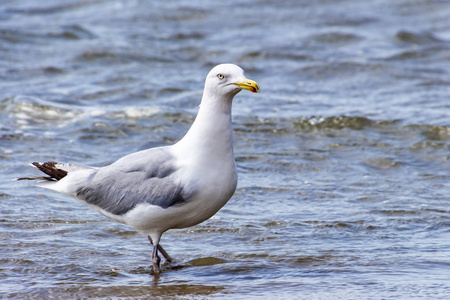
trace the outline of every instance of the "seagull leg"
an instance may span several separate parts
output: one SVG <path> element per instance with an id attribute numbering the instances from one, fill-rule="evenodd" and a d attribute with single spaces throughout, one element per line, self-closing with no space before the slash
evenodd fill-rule
<path id="1" fill-rule="evenodd" d="M 158 254 L 158 245 L 154 245 L 152 254 L 153 270 L 156 275 L 159 275 L 160 271 L 160 262 L 161 260 Z"/>
<path id="2" fill-rule="evenodd" d="M 163 255 L 163 256 L 167 262 L 171 263 L 173 260 L 169 254 L 168 256 L 168 254 L 163 248 L 160 244 L 157 244 L 159 252 Z M 153 245 L 153 242 L 150 236 L 148 236 L 148 238 L 151 244 Z"/>
<path id="3" fill-rule="evenodd" d="M 161 253 L 167 262 L 170 263 L 172 262 L 172 259 L 168 254 L 162 247 L 159 243 L 157 246 L 158 246 L 159 253 L 160 251 Z"/>

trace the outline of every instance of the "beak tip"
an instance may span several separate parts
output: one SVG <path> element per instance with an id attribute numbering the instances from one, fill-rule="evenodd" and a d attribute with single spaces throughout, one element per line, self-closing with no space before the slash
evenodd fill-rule
<path id="1" fill-rule="evenodd" d="M 245 89 L 250 91 L 253 93 L 258 93 L 260 92 L 260 88 L 258 84 L 255 81 L 251 80 L 245 78 L 245 79 L 243 82 L 235 83 L 237 85 L 242 89 Z"/>
<path id="2" fill-rule="evenodd" d="M 260 93 L 260 88 L 258 84 L 257 83 L 253 83 L 255 84 L 251 85 L 251 92 L 254 93 Z"/>

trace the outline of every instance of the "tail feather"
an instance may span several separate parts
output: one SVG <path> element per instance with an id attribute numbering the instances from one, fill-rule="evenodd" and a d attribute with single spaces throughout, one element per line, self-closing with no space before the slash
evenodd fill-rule
<path id="1" fill-rule="evenodd" d="M 33 162 L 32 165 L 34 166 L 44 173 L 48 175 L 49 175 L 49 177 L 58 181 L 65 177 L 68 173 L 68 172 L 62 169 L 56 167 L 58 166 L 55 166 L 59 163 L 55 162 L 46 162 L 42 164 L 37 162 Z"/>
<path id="2" fill-rule="evenodd" d="M 39 180 L 58 181 L 65 177 L 68 173 L 68 172 L 62 169 L 57 167 L 58 163 L 56 162 L 48 162 L 42 163 L 34 162 L 30 165 L 32 165 L 44 173 L 48 175 L 48 177 L 43 176 L 31 177 L 25 177 L 17 178 L 17 180 Z"/>
<path id="3" fill-rule="evenodd" d="M 53 181 L 57 181 L 53 178 L 44 176 L 36 176 L 34 177 L 21 177 L 13 179 L 14 180 L 20 181 L 21 180 L 40 180 Z"/>

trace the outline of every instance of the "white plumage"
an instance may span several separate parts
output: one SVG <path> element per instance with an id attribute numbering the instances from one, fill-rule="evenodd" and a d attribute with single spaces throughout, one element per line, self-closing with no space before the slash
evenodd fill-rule
<path id="1" fill-rule="evenodd" d="M 213 68 L 207 76 L 198 115 L 187 134 L 176 144 L 169 146 L 149 149 L 130 154 L 105 167 L 98 168 L 72 164 L 64 164 L 49 162 L 32 164 L 50 177 L 18 178 L 22 179 L 41 179 L 36 185 L 72 196 L 113 220 L 126 224 L 147 235 L 150 241 L 154 246 L 152 256 L 154 274 L 160 273 L 160 251 L 167 260 L 171 259 L 159 244 L 161 236 L 167 229 L 190 227 L 208 219 L 227 203 L 235 191 L 237 183 L 237 176 L 234 157 L 231 117 L 232 98 L 243 89 L 259 92 L 258 83 L 245 78 L 241 68 L 232 64 L 222 64 Z"/>

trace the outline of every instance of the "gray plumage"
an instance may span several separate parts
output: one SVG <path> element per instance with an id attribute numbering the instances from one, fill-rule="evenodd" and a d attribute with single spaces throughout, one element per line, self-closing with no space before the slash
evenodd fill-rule
<path id="1" fill-rule="evenodd" d="M 162 148 L 156 148 L 142 151 L 125 156 L 111 165 L 94 170 L 86 179 L 84 183 L 77 188 L 76 193 L 77 198 L 91 205 L 95 205 L 108 212 L 117 215 L 123 215 L 139 204 L 144 203 L 155 205 L 165 208 L 185 202 L 189 195 L 184 194 L 182 186 L 174 182 L 170 175 L 174 173 L 177 169 L 173 164 L 173 157 Z"/>

